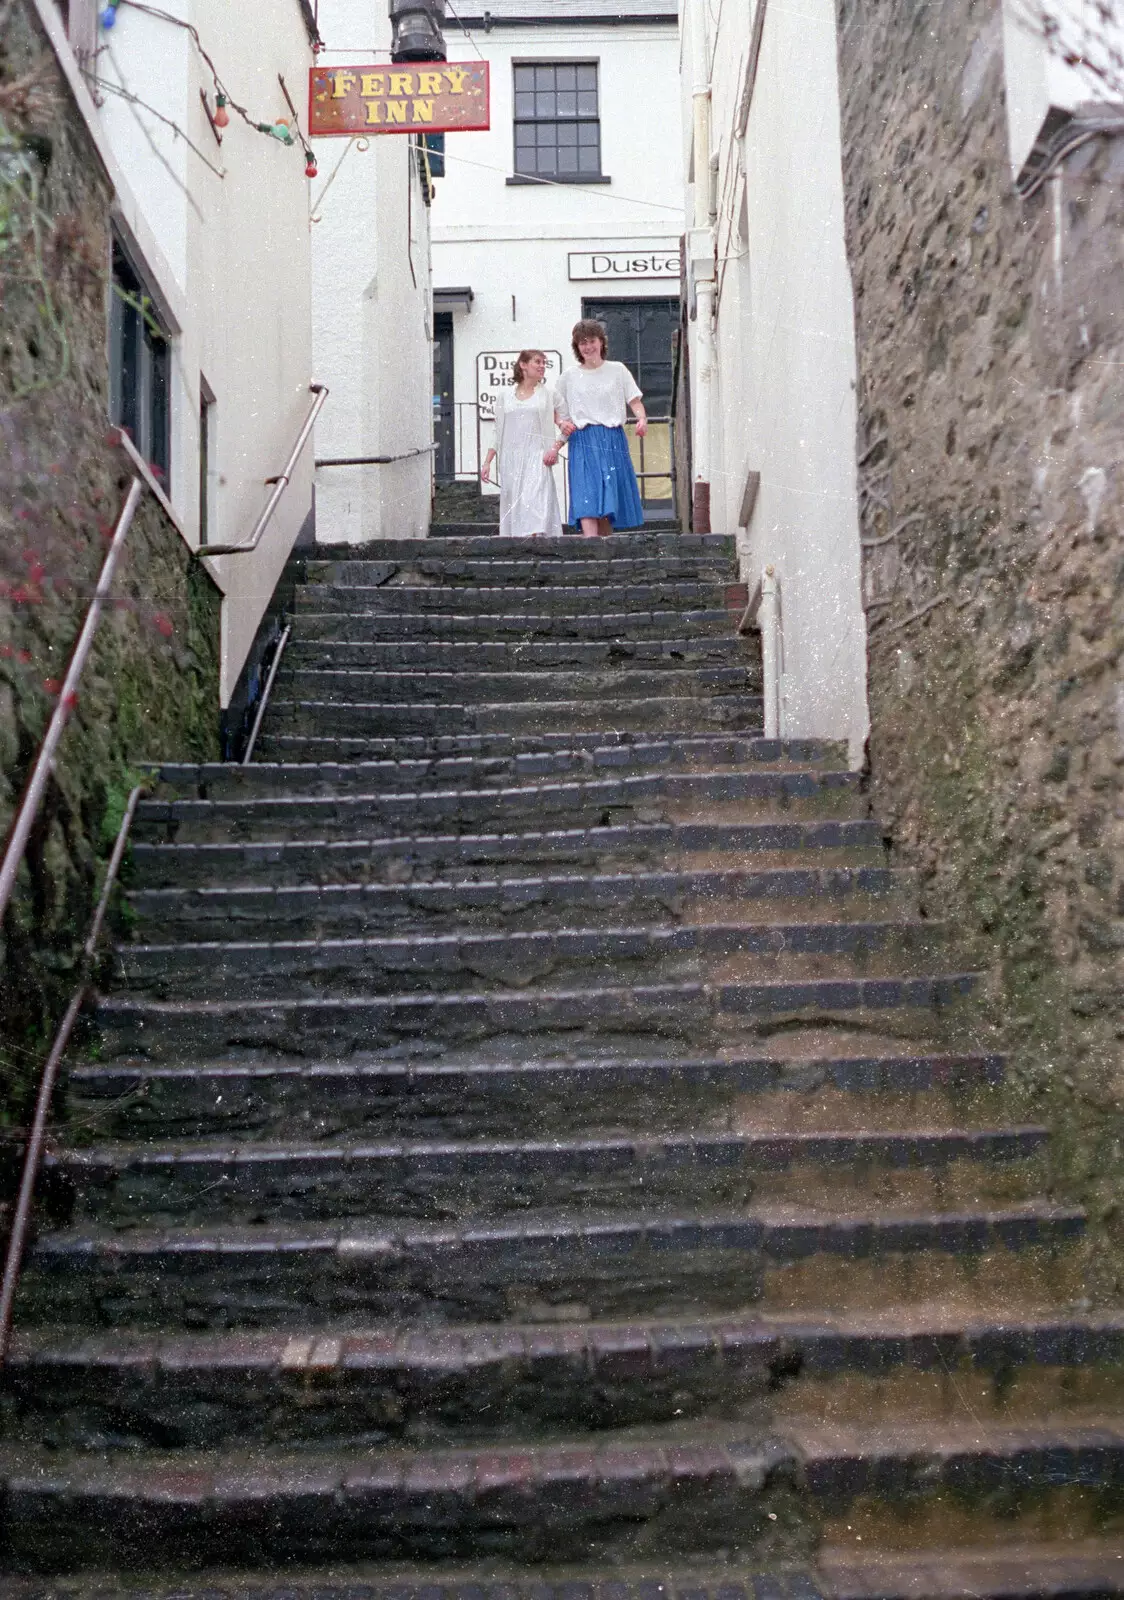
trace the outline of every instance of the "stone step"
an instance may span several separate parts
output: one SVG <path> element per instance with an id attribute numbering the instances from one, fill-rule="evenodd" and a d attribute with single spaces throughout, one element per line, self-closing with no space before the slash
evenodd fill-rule
<path id="1" fill-rule="evenodd" d="M 659 1204 L 743 1206 L 762 1199 L 798 1202 L 813 1192 L 819 1207 L 858 1205 L 875 1193 L 883 1203 L 938 1207 L 972 1201 L 1023 1200 L 1029 1177 L 1041 1184 L 1042 1172 L 1020 1170 L 1045 1149 L 1047 1131 L 1035 1126 L 973 1128 L 953 1125 L 889 1130 L 705 1131 L 659 1134 L 589 1132 L 556 1140 L 322 1142 L 308 1145 L 204 1142 L 108 1144 L 56 1152 L 45 1161 L 46 1181 L 67 1196 L 67 1223 L 94 1221 L 151 1226 L 224 1220 L 243 1223 L 380 1216 L 445 1221 L 538 1208 L 637 1208 L 653 1195 Z"/>
<path id="2" fill-rule="evenodd" d="M 567 670 L 544 669 L 520 670 L 510 660 L 504 670 L 371 669 L 295 667 L 285 655 L 274 689 L 278 704 L 295 701 L 346 706 L 384 705 L 493 708 L 528 703 L 543 708 L 594 699 L 624 704 L 634 701 L 750 697 L 760 689 L 760 673 L 748 663 L 695 667 L 672 665 L 656 668 L 641 665 Z M 690 721 L 691 707 L 680 713 Z"/>
<path id="3" fill-rule="evenodd" d="M 778 1413 L 791 1398 L 803 1408 L 837 1409 L 841 1392 L 876 1419 L 904 1386 L 911 1390 L 913 1418 L 931 1406 L 938 1421 L 1043 1422 L 1060 1400 L 1089 1399 L 1118 1413 L 1124 1394 L 1124 1322 L 1119 1315 L 1004 1316 L 965 1321 L 934 1313 L 888 1311 L 879 1315 L 792 1318 L 755 1313 L 628 1323 L 464 1325 L 443 1328 L 397 1323 L 359 1331 L 180 1334 L 105 1333 L 68 1338 L 36 1329 L 17 1334 L 7 1363 L 1 1404 L 6 1439 L 70 1450 L 211 1449 L 242 1445 L 294 1446 L 313 1439 L 319 1449 L 379 1448 L 396 1441 L 500 1441 L 585 1427 L 592 1431 L 669 1422 L 675 1418 Z"/>
<path id="4" fill-rule="evenodd" d="M 789 1054 L 732 1052 L 725 1057 L 564 1054 L 551 1058 L 532 1037 L 523 1055 L 484 1059 L 435 1056 L 302 1059 L 263 1054 L 229 1062 L 196 1058 L 183 1066 L 163 1066 L 140 1060 L 80 1062 L 70 1070 L 70 1092 L 79 1126 L 111 1138 L 212 1136 L 321 1139 L 353 1132 L 435 1137 L 516 1136 L 532 1131 L 569 1133 L 574 1125 L 574 1105 L 596 1106 L 598 1116 L 624 1126 L 669 1127 L 743 1115 L 779 1129 L 809 1125 L 809 1105 L 841 1124 L 870 1126 L 881 1113 L 898 1121 L 962 1114 L 1003 1082 L 1004 1062 L 998 1055 L 910 1052 L 899 1043 L 834 1036 L 800 1041 L 788 1034 Z"/>
<path id="5" fill-rule="evenodd" d="M 879 920 L 893 914 L 909 915 L 917 893 L 914 873 L 882 867 L 848 868 L 782 867 L 756 871 L 739 868 L 607 875 L 566 875 L 460 882 L 338 884 L 289 887 L 258 886 L 137 890 L 128 895 L 134 937 L 151 943 L 169 939 L 212 940 L 308 937 L 354 937 L 384 932 L 543 928 L 573 925 L 600 927 L 623 918 L 656 926 L 695 924 L 718 918 L 728 922 L 841 918 Z"/>
<path id="6" fill-rule="evenodd" d="M 593 735 L 556 748 L 534 742 L 497 740 L 494 750 L 478 739 L 452 740 L 450 750 L 434 748 L 430 741 L 373 740 L 363 760 L 343 762 L 158 763 L 153 768 L 158 798 L 224 799 L 248 797 L 305 795 L 332 798 L 344 795 L 446 789 L 458 784 L 475 789 L 539 780 L 582 779 L 643 773 L 739 772 L 786 775 L 846 772 L 844 753 L 838 746 L 812 741 L 778 741 L 739 736 L 673 736 L 624 742 L 608 733 L 601 745 Z"/>
<path id="7" fill-rule="evenodd" d="M 331 1456 L 264 1449 L 237 1454 L 196 1452 L 189 1472 L 174 1451 L 137 1462 L 9 1447 L 0 1454 L 10 1564 L 19 1572 L 90 1565 L 146 1566 L 155 1547 L 166 1563 L 198 1567 L 203 1560 L 235 1567 L 274 1566 L 289 1562 L 485 1557 L 529 1561 L 654 1556 L 687 1555 L 734 1544 L 742 1558 L 806 1556 L 809 1521 L 833 1528 L 832 1511 L 859 1482 L 884 1515 L 933 1505 L 949 1494 L 979 1496 L 978 1529 L 1003 1533 L 1003 1496 L 1061 1504 L 1113 1493 L 1124 1469 L 1124 1419 L 1114 1415 L 1098 1427 L 957 1427 L 886 1435 L 874 1429 L 840 1433 L 829 1442 L 804 1430 L 769 1431 L 747 1425 L 664 1427 L 643 1438 L 614 1434 L 526 1449 L 361 1451 Z"/>
<path id="8" fill-rule="evenodd" d="M 544 586 L 520 586 L 480 581 L 475 584 L 423 583 L 345 584 L 321 582 L 296 587 L 294 606 L 298 619 L 305 613 L 339 612 L 347 615 L 440 613 L 457 616 L 511 614 L 565 618 L 617 616 L 639 611 L 646 613 L 669 610 L 686 613 L 724 610 L 733 628 L 741 621 L 748 599 L 747 587 L 733 579 L 651 578 L 630 580 L 607 577 L 582 584 L 556 581 Z"/>
<path id="9" fill-rule="evenodd" d="M 737 583 L 737 562 L 729 551 L 682 553 L 665 549 L 648 551 L 636 546 L 615 551 L 593 550 L 591 542 L 583 548 L 570 546 L 557 552 L 509 551 L 476 555 L 432 548 L 372 558 L 307 559 L 304 564 L 304 588 L 434 584 L 449 587 L 501 586 L 508 589 L 690 582 Z"/>
<path id="10" fill-rule="evenodd" d="M 20 1324 L 78 1327 L 318 1329 L 416 1317 L 440 1322 L 656 1317 L 729 1311 L 751 1304 L 778 1310 L 795 1302 L 820 1311 L 869 1305 L 872 1292 L 901 1304 L 931 1299 L 934 1279 L 952 1296 L 995 1309 L 995 1296 L 1028 1295 L 1047 1273 L 1055 1294 L 1064 1295 L 1067 1273 L 1059 1257 L 1084 1231 L 1083 1211 L 1038 1200 L 993 1207 L 966 1203 L 953 1210 L 900 1208 L 874 1203 L 843 1213 L 777 1203 L 723 1210 L 661 1210 L 650 1204 L 641 1213 L 533 1213 L 461 1223 L 424 1223 L 363 1220 L 152 1229 L 87 1226 L 40 1233 L 27 1255 L 18 1300 Z"/>
<path id="11" fill-rule="evenodd" d="M 495 931 L 374 935 L 363 938 L 302 938 L 291 940 L 121 944 L 116 947 L 117 975 L 129 994 L 163 1000 L 240 996 L 245 999 L 430 994 L 452 994 L 470 987 L 479 992 L 503 994 L 549 983 L 584 988 L 698 980 L 713 986 L 733 980 L 801 982 L 925 974 L 946 944 L 944 924 L 903 918 L 871 922 L 840 921 L 702 922 L 690 926 L 585 928 L 573 926 L 517 932 Z"/>
<path id="12" fill-rule="evenodd" d="M 654 640 L 623 637 L 535 640 L 514 637 L 490 639 L 484 633 L 471 640 L 396 639 L 386 642 L 353 641 L 339 630 L 327 637 L 311 638 L 303 625 L 292 639 L 283 658 L 289 671 L 359 669 L 366 671 L 481 672 L 552 672 L 560 669 L 597 670 L 678 670 L 695 665 L 753 666 L 757 648 L 733 633 L 728 624 L 724 634 L 677 635 Z"/>
<path id="13" fill-rule="evenodd" d="M 398 563 L 418 558 L 486 558 L 498 567 L 513 560 L 592 563 L 608 566 L 624 557 L 656 558 L 662 556 L 680 560 L 704 558 L 734 561 L 737 553 L 734 536 L 719 534 L 703 535 L 645 529 L 612 534 L 595 542 L 567 534 L 551 537 L 499 537 L 497 522 L 485 533 L 468 524 L 436 527 L 423 539 L 382 539 L 361 545 L 319 541 L 312 551 L 294 551 L 293 566 L 308 578 L 321 566 L 342 562 Z"/>
<path id="14" fill-rule="evenodd" d="M 588 762 L 594 767 L 646 768 L 673 765 L 688 769 L 696 758 L 689 753 L 682 762 L 676 752 L 688 744 L 697 748 L 699 764 L 743 766 L 741 759 L 727 753 L 748 745 L 751 759 L 783 767 L 790 758 L 799 764 L 836 768 L 846 766 L 846 748 L 824 741 L 766 741 L 758 733 L 710 734 L 669 729 L 655 735 L 641 731 L 596 729 L 555 732 L 428 734 L 394 736 L 326 734 L 290 735 L 270 732 L 263 726 L 252 765 L 357 767 L 386 758 L 425 760 L 481 758 L 487 763 L 496 758 L 515 763 L 526 757 L 543 762 L 561 755 L 567 772 L 574 763 Z M 757 757 L 752 752 L 772 748 L 778 755 Z"/>
<path id="15" fill-rule="evenodd" d="M 271 734 L 342 735 L 353 740 L 391 735 L 434 737 L 463 734 L 523 734 L 544 726 L 570 734 L 596 731 L 608 725 L 638 733 L 675 733 L 687 719 L 699 730 L 730 731 L 760 734 L 763 718 L 762 699 L 752 693 L 642 696 L 620 698 L 590 685 L 582 698 L 561 702 L 543 702 L 522 698 L 506 703 L 425 701 L 410 702 L 396 697 L 385 703 L 285 697 L 282 687 L 270 704 L 267 725 Z M 270 753 L 278 747 L 270 742 L 262 753 Z M 383 688 L 393 695 L 396 686 L 386 683 Z"/>
<path id="16" fill-rule="evenodd" d="M 420 1036 L 430 1047 L 491 1044 L 537 1035 L 547 1049 L 566 1036 L 577 1048 L 590 1041 L 609 1049 L 618 1041 L 694 1040 L 698 1045 L 784 1026 L 839 1023 L 891 1027 L 903 1033 L 939 1030 L 949 1009 L 974 992 L 975 975 L 951 973 L 931 976 L 814 979 L 719 983 L 711 987 L 695 982 L 606 987 L 347 996 L 153 1000 L 114 996 L 101 1000 L 94 1016 L 105 1055 L 142 1054 L 160 1062 L 180 1061 L 203 1053 L 269 1049 L 303 1053 L 387 1049 Z"/>
<path id="17" fill-rule="evenodd" d="M 739 821 L 754 816 L 857 817 L 864 808 L 857 773 L 818 771 L 657 773 L 517 783 L 502 787 L 421 788 L 340 795 L 244 795 L 228 798 L 149 799 L 138 806 L 133 836 L 139 841 L 198 842 L 249 839 L 354 839 L 370 832 L 414 834 L 420 830 L 477 833 L 527 824 L 601 827 L 634 819 L 647 824 L 690 818 Z"/>
<path id="18" fill-rule="evenodd" d="M 661 641 L 689 636 L 695 647 L 708 638 L 732 639 L 740 617 L 725 605 L 696 610 L 678 608 L 573 613 L 536 611 L 532 609 L 467 613 L 431 611 L 412 614 L 399 611 L 372 612 L 320 611 L 311 608 L 313 598 L 306 595 L 294 641 L 341 640 L 352 644 L 436 640 L 452 642 L 511 641 L 602 643 Z M 742 643 L 751 650 L 760 649 L 756 634 L 746 634 Z"/>
<path id="19" fill-rule="evenodd" d="M 814 1575 L 822 1600 L 1095 1600 L 1124 1593 L 1124 1541 L 1097 1539 L 1014 1544 L 1006 1540 L 980 1548 L 933 1548 L 912 1556 L 898 1549 L 860 1549 L 853 1541 L 821 1550 Z"/>
<path id="20" fill-rule="evenodd" d="M 495 877 L 500 871 L 506 879 L 541 877 L 545 868 L 606 873 L 634 870 L 690 870 L 750 856 L 758 868 L 795 864 L 808 855 L 825 868 L 885 865 L 881 825 L 871 820 L 855 820 L 623 824 L 615 826 L 502 833 L 361 837 L 349 840 L 283 839 L 231 843 L 133 844 L 131 853 L 136 887 L 152 888 L 266 882 L 274 885 L 449 881 Z"/>

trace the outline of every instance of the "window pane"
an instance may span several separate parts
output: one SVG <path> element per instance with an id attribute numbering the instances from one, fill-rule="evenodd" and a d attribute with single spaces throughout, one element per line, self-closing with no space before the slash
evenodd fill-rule
<path id="1" fill-rule="evenodd" d="M 556 69 L 556 80 L 558 88 L 572 90 L 576 88 L 577 80 L 577 70 L 575 66 L 559 65 Z"/>
<path id="2" fill-rule="evenodd" d="M 514 66 L 514 85 L 517 90 L 528 90 L 534 88 L 534 68 L 529 66 Z"/>
<path id="3" fill-rule="evenodd" d="M 556 152 L 552 149 L 548 150 L 540 149 L 537 153 L 537 173 L 545 175 L 555 175 L 558 169 Z"/>
<path id="4" fill-rule="evenodd" d="M 552 90 L 554 86 L 554 68 L 550 66 L 537 66 L 535 70 L 535 88 L 541 90 Z"/>
<path id="5" fill-rule="evenodd" d="M 519 118 L 527 118 L 534 116 L 534 105 L 535 97 L 533 93 L 527 92 L 517 92 L 515 96 L 515 115 Z"/>
<path id="6" fill-rule="evenodd" d="M 598 112 L 597 97 L 596 92 L 579 91 L 577 99 L 578 114 L 582 116 L 596 116 Z"/>
<path id="7" fill-rule="evenodd" d="M 558 92 L 556 115 L 574 117 L 577 113 L 577 96 L 575 92 L 569 91 Z"/>
<path id="8" fill-rule="evenodd" d="M 579 157 L 579 165 L 581 173 L 600 173 L 600 163 L 598 151 L 594 149 L 581 148 L 578 153 Z"/>
<path id="9" fill-rule="evenodd" d="M 560 147 L 572 147 L 578 144 L 578 124 L 557 124 L 557 141 Z"/>
<path id="10" fill-rule="evenodd" d="M 551 92 L 538 91 L 535 96 L 535 115 L 540 118 L 550 118 L 556 115 L 555 104 L 555 95 Z"/>
<path id="11" fill-rule="evenodd" d="M 551 123 L 537 124 L 537 143 L 539 148 L 554 148 L 557 142 L 555 125 Z"/>
<path id="12" fill-rule="evenodd" d="M 575 174 L 579 171 L 578 158 L 579 152 L 575 149 L 561 149 L 558 154 L 558 170 L 560 174 Z"/>
<path id="13" fill-rule="evenodd" d="M 597 124 L 583 123 L 576 125 L 578 132 L 578 143 L 585 147 L 597 148 L 599 143 L 599 128 Z"/>
<path id="14" fill-rule="evenodd" d="M 577 85 L 580 90 L 591 90 L 595 92 L 597 87 L 597 67 L 593 64 L 577 66 Z"/>

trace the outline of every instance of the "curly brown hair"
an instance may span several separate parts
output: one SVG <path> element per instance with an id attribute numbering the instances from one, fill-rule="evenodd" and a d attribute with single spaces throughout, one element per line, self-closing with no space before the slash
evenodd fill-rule
<path id="1" fill-rule="evenodd" d="M 596 337 L 600 340 L 602 359 L 608 359 L 608 338 L 606 326 L 598 321 L 590 319 L 582 319 L 573 327 L 571 345 L 575 357 L 579 364 L 583 364 L 579 349 L 579 341 Z"/>
<path id="2" fill-rule="evenodd" d="M 513 378 L 516 385 L 523 383 L 525 376 L 525 363 L 535 356 L 541 356 L 545 363 L 547 359 L 544 351 L 536 349 L 523 349 L 519 353 L 513 365 Z"/>

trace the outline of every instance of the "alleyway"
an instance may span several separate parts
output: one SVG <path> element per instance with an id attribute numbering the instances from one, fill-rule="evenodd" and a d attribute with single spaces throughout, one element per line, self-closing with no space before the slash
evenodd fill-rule
<path id="1" fill-rule="evenodd" d="M 168 767 L 138 819 L 130 900 L 135 924 L 90 1049 L 72 1072 L 75 1142 L 49 1163 L 50 1215 L 27 1264 L 9 1385 L 4 1534 L 9 1571 L 143 1571 L 175 1594 L 556 1596 L 772 1597 L 1088 1593 L 1109 1587 L 1120 1547 L 1086 1542 L 1113 1529 L 1124 1468 L 1124 1422 L 1117 1423 L 1124 1322 L 1079 1314 L 1083 1215 L 1043 1198 L 1043 1129 L 1002 1122 L 1002 1060 L 964 1042 L 986 1034 L 972 980 L 948 962 L 943 929 L 917 918 L 911 878 L 887 866 L 881 830 L 836 747 L 760 739 L 756 647 L 735 632 L 744 606 L 730 539 L 631 536 L 521 544 L 454 537 L 297 559 L 297 621 L 253 767 Z M 94 1591 L 81 1575 L 37 1593 Z"/>

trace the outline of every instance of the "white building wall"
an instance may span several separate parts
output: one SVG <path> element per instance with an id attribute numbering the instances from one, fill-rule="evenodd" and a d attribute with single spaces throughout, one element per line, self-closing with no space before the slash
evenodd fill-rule
<path id="1" fill-rule="evenodd" d="M 712 272 L 716 288 L 715 361 L 710 448 L 711 523 L 716 532 L 737 529 L 748 472 L 760 472 L 760 486 L 748 529 L 739 535 L 744 575 L 752 585 L 770 565 L 780 581 L 784 656 L 782 731 L 787 735 L 847 739 L 853 763 L 860 764 L 868 726 L 856 471 L 856 369 L 851 285 L 845 250 L 834 7 L 831 0 L 769 0 L 744 139 L 735 125 L 745 88 L 755 0 L 725 0 L 715 33 L 700 0 L 685 0 L 683 85 L 685 126 L 691 127 L 694 84 L 710 82 L 710 153 L 716 156 L 713 257 L 697 266 L 700 281 Z M 692 327 L 693 382 L 698 383 L 698 321 Z M 695 180 L 709 181 L 709 158 L 695 159 Z M 694 187 L 688 190 L 688 222 L 694 211 Z"/>
<path id="2" fill-rule="evenodd" d="M 100 118 L 119 171 L 118 209 L 124 233 L 174 333 L 170 498 L 187 536 L 197 542 L 200 516 L 199 424 L 202 377 L 215 397 L 209 542 L 238 542 L 246 537 L 269 493 L 266 481 L 283 467 L 311 400 L 310 262 L 307 181 L 300 146 L 289 148 L 247 126 L 233 114 L 219 146 L 199 98 L 203 88 L 214 104 L 211 76 L 184 28 L 123 5 L 114 28 L 101 33 L 97 72 L 133 100 L 103 86 Z M 173 0 L 163 8 L 195 28 L 233 97 L 261 121 L 289 116 L 277 76 L 283 73 L 298 109 L 303 107 L 312 52 L 299 0 L 242 0 L 235 10 L 222 0 Z M 255 555 L 218 558 L 211 564 L 224 594 L 222 697 L 227 704 L 285 560 L 311 506 L 311 453 L 306 452 Z"/>
<path id="3" fill-rule="evenodd" d="M 629 299 L 678 298 L 677 271 L 660 278 L 608 276 L 598 281 L 571 281 L 568 260 L 570 253 L 610 253 L 620 261 L 657 252 L 676 254 L 682 221 L 677 199 L 681 184 L 679 131 L 674 113 L 678 47 L 675 28 L 668 24 L 514 26 L 471 30 L 471 42 L 450 22 L 446 29 L 450 58 L 489 60 L 491 73 L 491 130 L 447 136 L 445 178 L 439 181 L 432 212 L 434 285 L 438 288 L 472 288 L 472 308 L 454 312 L 454 383 L 460 435 L 458 462 L 464 477 L 476 471 L 477 357 L 483 352 L 517 350 L 528 345 L 559 352 L 563 366 L 571 364 L 570 330 L 581 315 L 583 297 Z M 514 171 L 512 61 L 598 61 L 603 173 L 612 181 L 599 184 L 508 184 Z M 493 442 L 490 422 L 481 425 L 482 452 Z M 564 494 L 564 470 L 556 468 L 560 499 Z"/>
<path id="4" fill-rule="evenodd" d="M 1106 7 L 1101 0 L 1002 0 L 1002 29 L 1011 166 L 1014 177 L 1020 174 L 1052 108 L 1069 113 L 1098 101 L 1114 101 L 1117 112 L 1124 95 L 1124 15 L 1119 8 Z M 1067 45 L 1075 48 L 1086 60 L 1083 66 L 1070 65 L 1064 58 Z M 1047 25 L 1057 28 L 1057 40 L 1052 46 L 1046 36 Z M 977 51 L 991 44 L 988 35 L 983 36 Z"/>
<path id="5" fill-rule="evenodd" d="M 317 539 L 322 542 L 357 543 L 387 537 L 421 537 L 428 533 L 432 474 L 432 371 L 429 219 L 420 172 L 407 135 L 376 135 L 360 139 L 330 138 L 315 141 L 321 174 L 313 187 L 313 341 L 318 371 L 333 391 L 316 430 L 317 460 L 395 455 L 403 458 L 389 464 L 318 468 L 316 475 Z M 389 59 L 390 25 L 385 4 L 362 0 L 321 0 L 318 23 L 328 46 L 319 59 L 323 66 L 351 66 Z"/>

